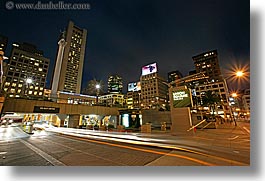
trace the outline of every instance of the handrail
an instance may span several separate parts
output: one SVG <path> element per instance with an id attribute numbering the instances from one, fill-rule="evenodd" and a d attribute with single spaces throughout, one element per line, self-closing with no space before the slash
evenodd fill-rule
<path id="1" fill-rule="evenodd" d="M 189 131 L 195 128 L 200 125 L 206 121 L 206 119 L 203 120 L 197 124 L 188 129 L 187 131 Z"/>

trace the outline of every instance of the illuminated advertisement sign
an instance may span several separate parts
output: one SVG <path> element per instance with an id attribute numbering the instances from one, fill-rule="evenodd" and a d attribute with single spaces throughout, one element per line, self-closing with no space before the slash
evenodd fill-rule
<path id="1" fill-rule="evenodd" d="M 173 98 L 173 106 L 174 108 L 189 107 L 192 105 L 191 96 L 190 90 L 188 89 L 180 89 L 182 90 L 177 90 L 172 92 Z"/>
<path id="2" fill-rule="evenodd" d="M 142 68 L 142 76 L 157 72 L 157 64 L 155 63 L 147 65 L 143 67 Z"/>
<path id="3" fill-rule="evenodd" d="M 129 83 L 128 86 L 128 91 L 140 91 L 141 90 L 141 86 L 140 82 L 136 82 L 138 83 L 135 82 L 133 83 Z"/>

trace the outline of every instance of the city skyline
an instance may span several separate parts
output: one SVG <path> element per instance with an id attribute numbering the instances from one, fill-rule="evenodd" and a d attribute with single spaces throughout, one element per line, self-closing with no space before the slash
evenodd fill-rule
<path id="1" fill-rule="evenodd" d="M 83 73 L 82 88 L 84 88 L 89 80 L 94 79 L 103 80 L 106 86 L 108 76 L 112 74 L 120 74 L 124 81 L 124 89 L 128 88 L 126 83 L 138 81 L 141 75 L 141 68 L 144 66 L 153 62 L 157 62 L 159 74 L 165 77 L 168 72 L 178 70 L 185 76 L 188 72 L 195 69 L 192 59 L 192 57 L 201 53 L 215 49 L 217 49 L 222 72 L 236 65 L 242 67 L 249 65 L 250 60 L 249 40 L 249 1 L 240 1 L 240 7 L 237 7 L 237 1 L 193 1 L 181 2 L 163 1 L 116 1 L 112 2 L 104 1 L 100 2 L 96 1 L 88 1 L 91 5 L 91 10 L 65 11 L 54 11 L 8 10 L 4 8 L 4 4 L 0 7 L 5 10 L 0 12 L 3 20 L 3 24 L 10 22 L 16 22 L 12 25 L 7 26 L 0 32 L 9 38 L 8 50 L 6 55 L 9 56 L 11 44 L 16 41 L 33 43 L 38 46 L 51 61 L 47 86 L 50 85 L 52 70 L 56 57 L 58 36 L 60 31 L 66 26 L 70 19 L 77 25 L 88 30 L 87 41 Z M 16 33 L 19 27 L 21 33 Z"/>

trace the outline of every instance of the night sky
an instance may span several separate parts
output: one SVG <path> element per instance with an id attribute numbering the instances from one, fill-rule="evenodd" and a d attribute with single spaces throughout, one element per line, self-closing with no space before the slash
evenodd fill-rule
<path id="1" fill-rule="evenodd" d="M 139 80 L 141 73 L 141 67 L 150 63 L 157 62 L 159 74 L 166 78 L 167 72 L 178 70 L 185 76 L 188 72 L 195 69 L 193 62 L 192 57 L 205 51 L 217 49 L 219 56 L 219 60 L 222 71 L 226 71 L 236 67 L 243 67 L 250 64 L 250 8 L 248 0 L 83 0 L 69 1 L 66 0 L 63 2 L 88 3 L 92 6 L 90 10 L 7 10 L 5 7 L 5 1 L 1 1 L 1 12 L 0 10 L 1 28 L 0 33 L 9 38 L 9 47 L 6 55 L 9 56 L 11 46 L 13 42 L 28 42 L 37 45 L 38 49 L 43 50 L 45 56 L 51 60 L 50 71 L 47 85 L 49 85 L 54 61 L 56 59 L 57 43 L 60 32 L 67 26 L 69 20 L 71 20 L 78 26 L 88 30 L 82 87 L 86 85 L 88 80 L 95 79 L 103 80 L 106 86 L 108 74 L 117 74 L 121 75 L 124 81 L 124 92 L 126 91 L 127 83 Z M 38 2 L 30 0 L 19 1 L 13 0 L 13 2 Z M 241 85 L 242 88 L 247 87 L 248 84 Z M 40 2 L 50 2 L 44 0 Z M 54 3 L 59 2 L 54 0 Z"/>

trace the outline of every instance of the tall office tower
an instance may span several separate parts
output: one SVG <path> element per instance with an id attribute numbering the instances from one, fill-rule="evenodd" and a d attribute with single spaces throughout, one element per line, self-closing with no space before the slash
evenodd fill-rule
<path id="1" fill-rule="evenodd" d="M 168 83 L 170 83 L 177 80 L 182 78 L 183 76 L 180 71 L 176 70 L 177 71 L 172 71 L 168 73 Z"/>
<path id="2" fill-rule="evenodd" d="M 82 77 L 85 52 L 86 40 L 87 35 L 87 31 L 86 29 L 82 29 L 78 27 L 71 21 L 70 21 L 66 30 L 65 34 L 65 38 L 66 44 L 63 52 L 63 57 L 61 62 L 61 66 L 59 78 L 58 83 L 58 91 L 74 93 L 76 93 L 80 94 Z M 60 47 L 61 45 L 59 44 L 57 56 L 56 63 L 60 64 L 59 60 L 60 60 L 59 56 L 62 56 L 61 50 Z M 54 72 L 53 76 L 56 73 Z"/>
<path id="3" fill-rule="evenodd" d="M 123 84 L 122 82 L 122 78 L 118 75 L 111 75 L 110 77 L 109 75 L 108 82 L 108 93 L 117 93 L 121 94 L 122 92 Z"/>
<path id="4" fill-rule="evenodd" d="M 211 82 L 222 81 L 221 71 L 219 66 L 218 55 L 217 50 L 212 50 L 214 51 L 209 51 L 198 55 L 191 58 L 193 59 L 196 71 L 196 73 L 205 72 L 205 75 L 210 77 L 209 78 L 208 81 Z"/>
<path id="5" fill-rule="evenodd" d="M 157 109 L 161 107 L 165 107 L 167 102 L 168 87 L 167 87 L 165 79 L 158 75 L 157 71 L 157 67 L 156 63 L 155 63 L 142 67 L 142 76 L 140 77 L 141 89 L 141 107 L 145 109 Z"/>
<path id="6" fill-rule="evenodd" d="M 10 57 L 10 61 L 7 67 L 6 78 L 5 82 L 3 87 L 5 92 L 11 97 L 20 97 L 26 95 L 32 97 L 32 96 L 37 97 L 43 97 L 44 91 L 50 60 L 44 57 L 42 51 L 37 49 L 36 46 L 26 43 L 18 44 L 20 43 L 13 43 L 12 49 Z"/>

